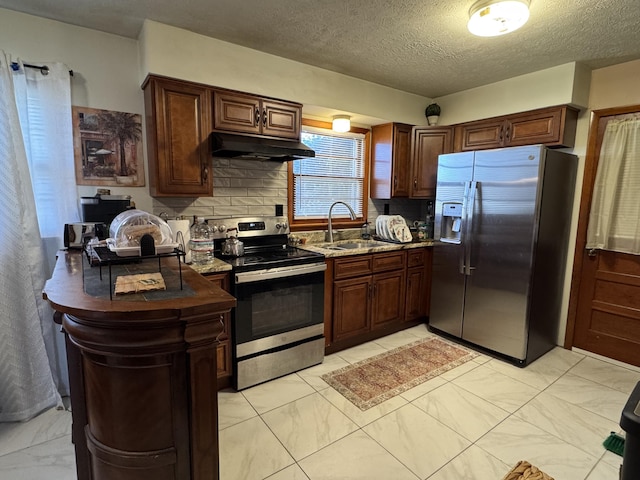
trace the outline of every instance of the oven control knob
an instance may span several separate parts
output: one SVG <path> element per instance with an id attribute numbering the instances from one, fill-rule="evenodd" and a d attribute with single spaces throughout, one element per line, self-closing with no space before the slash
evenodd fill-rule
<path id="1" fill-rule="evenodd" d="M 227 229 L 227 227 L 223 224 L 219 226 L 218 227 L 218 231 L 221 232 L 221 233 L 226 231 Z"/>
<path id="2" fill-rule="evenodd" d="M 287 223 L 285 222 L 281 223 L 276 223 L 275 227 L 279 230 L 282 229 L 286 229 L 287 227 Z"/>
<path id="3" fill-rule="evenodd" d="M 216 233 L 218 230 L 218 226 L 214 224 L 215 225 L 210 225 L 210 227 L 213 233 Z"/>

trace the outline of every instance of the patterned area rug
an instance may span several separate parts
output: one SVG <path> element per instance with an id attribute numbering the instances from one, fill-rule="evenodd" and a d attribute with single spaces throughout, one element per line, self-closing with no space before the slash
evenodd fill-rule
<path id="1" fill-rule="evenodd" d="M 437 337 L 426 338 L 326 374 L 320 377 L 363 411 L 376 405 L 470 360 L 477 356 L 475 352 Z"/>
<path id="2" fill-rule="evenodd" d="M 553 478 L 540 470 L 526 461 L 519 461 L 516 465 L 502 480 L 554 480 Z"/>

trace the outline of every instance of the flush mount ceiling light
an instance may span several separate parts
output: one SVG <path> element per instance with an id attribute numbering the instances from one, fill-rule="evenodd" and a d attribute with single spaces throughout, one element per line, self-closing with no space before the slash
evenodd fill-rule
<path id="1" fill-rule="evenodd" d="M 468 29 L 472 34 L 485 37 L 502 35 L 516 30 L 525 24 L 529 17 L 529 0 L 480 0 L 473 5 L 470 10 L 470 18 L 468 24 Z"/>
<path id="2" fill-rule="evenodd" d="M 338 132 L 348 132 L 350 129 L 350 116 L 344 115 L 337 115 L 333 117 L 332 126 L 332 130 Z"/>

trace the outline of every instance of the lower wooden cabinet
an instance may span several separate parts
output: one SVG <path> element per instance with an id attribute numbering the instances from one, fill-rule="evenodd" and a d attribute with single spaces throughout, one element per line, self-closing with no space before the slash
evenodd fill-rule
<path id="1" fill-rule="evenodd" d="M 408 322 L 420 323 L 427 318 L 430 290 L 431 248 L 417 248 L 383 253 L 350 256 L 331 259 L 332 282 L 328 287 L 331 293 L 326 300 L 325 308 L 330 308 L 331 316 L 324 318 L 332 323 L 324 331 L 331 333 L 327 343 L 327 351 L 336 351 L 405 328 Z"/>
<path id="2" fill-rule="evenodd" d="M 230 312 L 223 315 L 222 323 L 224 323 L 222 332 L 218 337 L 218 343 L 216 348 L 217 360 L 217 385 L 219 390 L 230 387 L 233 373 L 232 369 L 231 350 L 231 337 Z M 230 287 L 230 278 L 228 273 L 222 273 L 220 274 L 212 274 L 204 275 L 207 279 L 229 293 Z"/>
<path id="3" fill-rule="evenodd" d="M 415 249 L 408 252 L 407 265 L 407 282 L 405 312 L 405 320 L 410 321 L 427 317 L 429 313 L 431 282 L 432 249 Z"/>
<path id="4" fill-rule="evenodd" d="M 369 331 L 371 327 L 371 301 L 371 287 L 372 283 L 371 274 L 366 276 L 336 281 L 334 285 L 333 330 L 333 340 L 341 340 L 356 335 L 363 334 Z"/>

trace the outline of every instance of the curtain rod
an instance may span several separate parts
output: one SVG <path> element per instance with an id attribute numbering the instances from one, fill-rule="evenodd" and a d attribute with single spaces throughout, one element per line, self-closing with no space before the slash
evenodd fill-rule
<path id="1" fill-rule="evenodd" d="M 48 75 L 49 71 L 49 67 L 46 65 L 40 66 L 24 63 L 23 62 L 23 66 L 29 68 L 39 69 L 42 75 Z M 12 62 L 11 66 L 14 70 L 18 70 L 20 65 L 16 62 Z M 69 70 L 69 75 L 73 77 L 74 74 L 73 70 Z"/>

